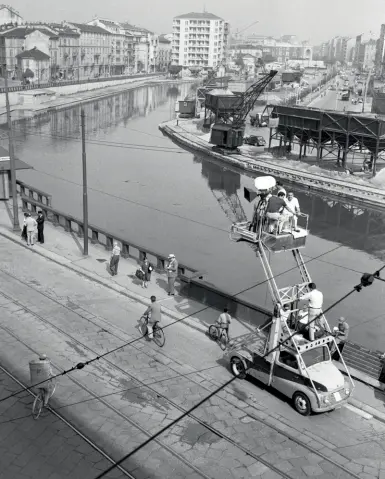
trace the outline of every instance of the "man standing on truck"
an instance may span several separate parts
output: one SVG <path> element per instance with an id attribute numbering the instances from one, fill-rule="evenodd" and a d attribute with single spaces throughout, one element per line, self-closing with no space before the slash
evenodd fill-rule
<path id="1" fill-rule="evenodd" d="M 322 316 L 318 317 L 322 312 L 323 298 L 323 293 L 317 289 L 316 284 L 312 282 L 308 286 L 309 292 L 302 295 L 299 299 L 304 301 L 308 300 L 308 332 L 310 341 L 314 341 L 316 329 L 316 325 L 324 329 L 325 329 L 323 322 Z"/>

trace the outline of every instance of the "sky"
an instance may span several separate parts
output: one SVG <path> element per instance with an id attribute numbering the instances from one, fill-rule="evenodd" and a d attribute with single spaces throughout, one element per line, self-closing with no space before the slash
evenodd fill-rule
<path id="1" fill-rule="evenodd" d="M 172 18 L 183 13 L 208 11 L 217 15 L 230 22 L 232 31 L 241 30 L 255 21 L 260 22 L 248 29 L 244 33 L 256 33 L 265 35 L 278 36 L 286 34 L 296 35 L 301 40 L 309 40 L 311 44 L 316 45 L 337 35 L 346 36 L 354 36 L 372 31 L 378 38 L 381 23 L 385 21 L 385 0 L 228 0 L 142 0 L 138 1 L 116 0 L 67 0 L 58 2 L 50 0 L 13 0 L 11 4 L 21 15 L 25 21 L 52 21 L 57 22 L 62 20 L 82 22 L 90 21 L 95 15 L 113 20 L 124 21 L 147 28 L 157 33 L 168 33 L 172 31 Z"/>

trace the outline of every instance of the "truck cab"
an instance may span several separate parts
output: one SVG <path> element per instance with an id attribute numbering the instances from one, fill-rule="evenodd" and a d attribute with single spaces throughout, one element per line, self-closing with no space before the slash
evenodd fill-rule
<path id="1" fill-rule="evenodd" d="M 329 411 L 342 406 L 348 400 L 353 390 L 354 384 L 348 373 L 347 380 L 332 361 L 330 349 L 337 348 L 333 335 L 327 335 L 313 341 L 308 341 L 299 332 L 293 336 L 296 330 L 289 327 L 284 317 L 273 318 L 269 324 L 253 333 L 249 333 L 236 339 L 226 353 L 233 374 L 242 379 L 249 375 L 280 392 L 292 401 L 293 406 L 299 414 L 304 415 Z"/>

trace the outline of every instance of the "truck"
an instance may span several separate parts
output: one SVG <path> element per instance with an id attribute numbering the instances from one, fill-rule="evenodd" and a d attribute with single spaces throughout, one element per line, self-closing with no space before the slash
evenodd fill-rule
<path id="1" fill-rule="evenodd" d="M 295 224 L 289 220 L 281 226 L 280 233 L 274 219 L 266 218 L 265 212 L 269 196 L 276 187 L 276 178 L 269 176 L 255 178 L 255 193 L 245 187 L 245 198 L 260 198 L 255 206 L 252 220 L 233 223 L 230 230 L 230 239 L 234 241 L 246 241 L 251 243 L 262 264 L 274 305 L 274 311 L 269 319 L 255 331 L 241 336 L 231 341 L 225 353 L 225 357 L 233 374 L 238 378 L 243 379 L 250 375 L 262 383 L 277 390 L 290 399 L 296 411 L 305 416 L 315 412 L 324 412 L 339 408 L 347 402 L 354 390 L 354 384 L 336 341 L 337 327 L 332 331 L 322 311 L 313 319 L 309 320 L 309 309 L 299 307 L 302 296 L 313 289 L 312 280 L 300 251 L 305 246 L 308 233 L 308 215 L 299 212 Z M 290 251 L 294 257 L 301 280 L 298 284 L 279 287 L 270 264 L 270 252 L 284 254 Z M 331 358 L 338 358 L 340 367 Z M 346 373 L 344 377 L 340 368 Z"/>

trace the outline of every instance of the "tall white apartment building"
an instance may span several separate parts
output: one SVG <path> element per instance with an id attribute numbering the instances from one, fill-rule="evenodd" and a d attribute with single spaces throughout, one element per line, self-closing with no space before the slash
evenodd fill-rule
<path id="1" fill-rule="evenodd" d="M 197 67 L 212 68 L 224 61 L 226 57 L 229 37 L 229 24 L 219 17 L 210 13 L 205 12 L 203 13 L 190 13 L 177 16 L 173 20 L 172 58 L 171 59 L 173 65 L 180 65 L 184 67 Z"/>

